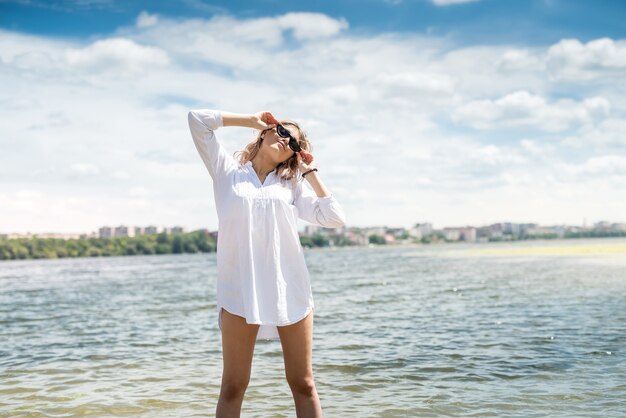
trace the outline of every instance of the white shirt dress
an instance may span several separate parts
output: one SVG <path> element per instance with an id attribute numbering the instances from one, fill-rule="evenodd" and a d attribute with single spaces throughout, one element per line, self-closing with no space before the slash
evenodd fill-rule
<path id="1" fill-rule="evenodd" d="M 218 219 L 217 268 L 217 301 L 218 325 L 221 331 L 221 308 L 245 318 L 248 324 L 260 324 L 257 339 L 279 339 L 277 326 L 283 326 L 295 323 L 305 318 L 314 308 L 310 279 L 297 229 L 297 218 L 325 227 L 339 228 L 345 225 L 345 213 L 334 196 L 318 197 L 300 182 L 281 180 L 274 171 L 267 175 L 263 185 L 249 161 L 241 166 L 222 146 L 214 131 L 224 125 L 220 110 L 200 109 L 190 111 L 188 115 L 189 126 L 194 143 L 213 181 L 213 187 Z"/>

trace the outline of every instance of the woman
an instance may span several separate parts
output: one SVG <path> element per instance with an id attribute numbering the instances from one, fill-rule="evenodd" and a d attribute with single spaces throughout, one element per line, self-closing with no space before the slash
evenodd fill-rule
<path id="1" fill-rule="evenodd" d="M 312 373 L 312 334 L 314 305 L 309 276 L 297 228 L 297 217 L 325 227 L 338 228 L 345 225 L 345 216 L 342 208 L 322 182 L 315 166 L 309 139 L 296 122 L 286 120 L 278 121 L 269 111 L 249 115 L 206 109 L 189 111 L 188 119 L 193 141 L 213 180 L 213 187 L 219 223 L 217 258 L 218 275 L 217 292 L 218 323 L 222 333 L 223 369 L 220 395 L 216 411 L 216 417 L 238 416 L 249 381 L 255 343 L 257 339 L 280 339 L 283 351 L 286 377 L 293 395 L 298 417 L 322 417 L 321 408 Z M 249 127 L 260 131 L 255 139 L 239 152 L 238 162 L 223 148 L 214 131 L 223 126 Z M 303 187 L 303 180 L 308 181 L 315 194 Z"/>

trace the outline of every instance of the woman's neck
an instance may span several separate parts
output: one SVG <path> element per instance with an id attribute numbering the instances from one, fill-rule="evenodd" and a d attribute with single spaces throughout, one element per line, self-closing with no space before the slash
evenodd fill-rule
<path id="1" fill-rule="evenodd" d="M 264 155 L 257 154 L 251 161 L 254 169 L 258 176 L 264 176 L 275 170 L 277 165 L 271 160 L 262 156 Z"/>

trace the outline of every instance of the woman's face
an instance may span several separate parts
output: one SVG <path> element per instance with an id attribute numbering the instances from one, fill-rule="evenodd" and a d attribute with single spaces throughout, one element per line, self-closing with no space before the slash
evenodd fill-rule
<path id="1" fill-rule="evenodd" d="M 260 151 L 265 153 L 278 164 L 288 160 L 290 158 L 296 153 L 288 147 L 289 138 L 283 138 L 278 135 L 275 127 L 268 130 L 262 135 L 264 139 Z M 298 129 L 294 126 L 285 124 L 284 127 L 289 130 L 292 136 L 298 140 L 300 139 Z"/>

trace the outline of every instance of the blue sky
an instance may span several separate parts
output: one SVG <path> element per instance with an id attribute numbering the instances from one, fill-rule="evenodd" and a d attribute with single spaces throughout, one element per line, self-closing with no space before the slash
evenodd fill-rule
<path id="1" fill-rule="evenodd" d="M 193 146 L 185 121 L 188 108 L 214 108 L 244 113 L 265 110 L 300 121 L 311 136 L 323 180 L 347 210 L 349 226 L 409 226 L 418 222 L 431 222 L 437 227 L 513 222 L 588 224 L 602 220 L 624 222 L 626 171 L 626 1 L 492 0 L 257 2 L 214 2 L 194 0 L 164 2 L 95 0 L 67 1 L 0 1 L 0 147 L 0 232 L 85 232 L 103 225 L 173 225 L 218 228 L 209 178 Z M 218 136 L 233 153 L 249 141 L 254 132 L 241 128 L 220 129 Z"/>
<path id="2" fill-rule="evenodd" d="M 123 1 L 101 0 L 70 1 L 64 0 L 34 1 L 2 1 L 0 3 L 0 26 L 12 30 L 54 36 L 82 36 L 105 35 L 120 26 L 132 24 L 140 12 L 145 10 L 174 18 L 209 18 L 217 14 L 227 14 L 241 18 L 288 13 L 293 11 L 323 13 L 329 16 L 347 19 L 355 32 L 411 32 L 452 37 L 459 43 L 492 43 L 497 42 L 535 44 L 555 42 L 562 38 L 575 37 L 581 40 L 589 40 L 599 37 L 621 37 L 625 31 L 626 2 L 619 0 L 585 0 L 577 1 L 555 0 L 482 0 L 442 6 L 428 0 L 407 0 L 401 1 L 364 0 L 290 1 L 269 0 L 265 1 L 233 1 L 223 2 L 195 0 L 161 1 Z"/>

